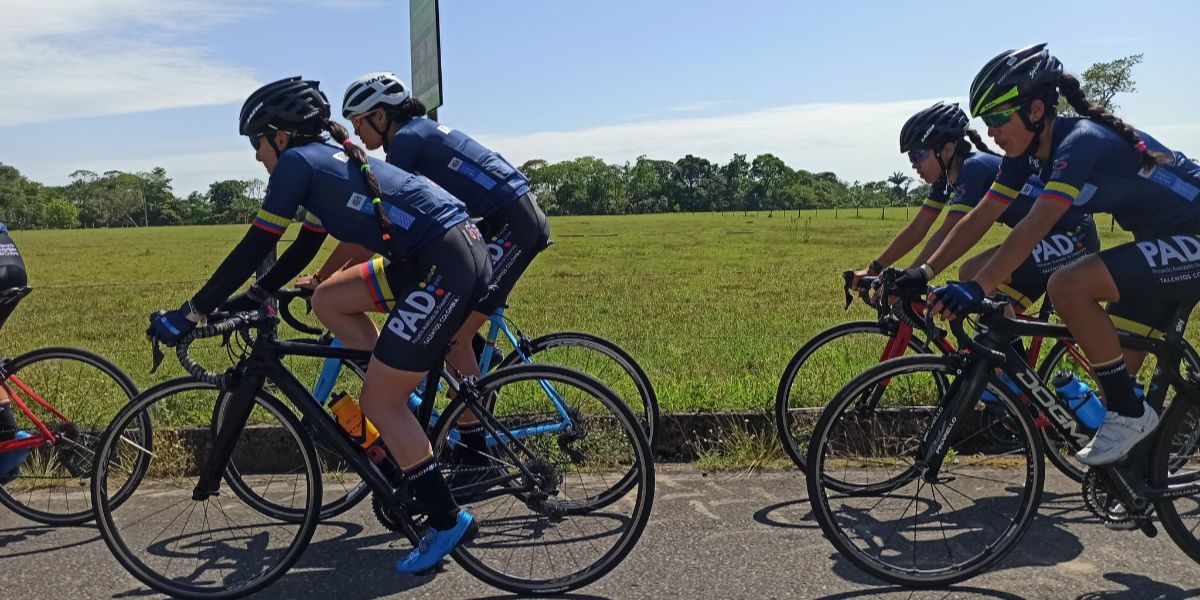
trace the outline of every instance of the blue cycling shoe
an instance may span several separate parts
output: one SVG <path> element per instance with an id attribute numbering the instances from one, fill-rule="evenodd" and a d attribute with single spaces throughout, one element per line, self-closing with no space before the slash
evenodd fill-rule
<path id="1" fill-rule="evenodd" d="M 29 448 L 0 453 L 0 485 L 5 485 L 17 476 L 20 467 L 24 462 L 30 452 Z M 17 440 L 30 438 L 32 435 L 24 431 L 17 431 L 14 437 Z"/>
<path id="2" fill-rule="evenodd" d="M 396 563 L 396 570 L 403 574 L 416 574 L 431 570 L 436 566 L 461 543 L 467 542 L 474 538 L 478 532 L 478 526 L 472 515 L 466 511 L 460 509 L 454 526 L 447 530 L 439 530 L 431 528 L 421 539 L 418 547 L 410 551 L 408 555 Z"/>

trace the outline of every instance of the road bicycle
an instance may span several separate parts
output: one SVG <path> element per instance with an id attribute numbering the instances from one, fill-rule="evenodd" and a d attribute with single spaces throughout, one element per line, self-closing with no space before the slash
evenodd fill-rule
<path id="1" fill-rule="evenodd" d="M 1003 303 L 989 300 L 979 314 L 973 337 L 966 332 L 963 319 L 950 322 L 952 332 L 962 350 L 948 355 L 917 355 L 890 359 L 866 370 L 843 387 L 820 414 L 808 447 L 806 480 L 813 512 L 825 535 L 844 557 L 871 575 L 890 582 L 913 587 L 938 587 L 958 582 L 978 574 L 1010 552 L 1028 528 L 1038 508 L 1044 480 L 1043 443 L 1034 420 L 1044 417 L 1072 450 L 1080 450 L 1091 438 L 1084 425 L 1009 342 L 1014 336 L 1069 339 L 1065 326 L 1006 318 Z M 1119 463 L 1087 471 L 1082 483 L 1084 505 L 1112 529 L 1137 529 L 1152 537 L 1157 533 L 1156 519 L 1187 556 L 1200 561 L 1200 544 L 1194 523 L 1200 488 L 1200 404 L 1200 358 L 1182 335 L 1192 306 L 1179 306 L 1164 339 L 1120 333 L 1121 347 L 1149 352 L 1159 360 L 1145 400 L 1163 416 L 1159 427 Z M 925 407 L 915 425 L 900 434 L 883 406 L 902 395 Z M 1001 414 L 988 427 L 1003 431 L 1009 442 L 998 446 L 975 424 L 986 403 Z M 998 368 L 1018 387 L 1014 392 L 996 376 Z M 880 399 L 873 394 L 886 382 L 888 397 Z M 989 404 L 981 400 L 985 389 L 997 399 Z"/>
<path id="2" fill-rule="evenodd" d="M 120 563 L 133 575 L 156 591 L 186 598 L 235 598 L 260 590 L 288 571 L 306 548 L 321 517 L 323 479 L 309 427 L 373 491 L 378 517 L 416 544 L 425 527 L 424 508 L 409 492 L 407 481 L 388 454 L 372 450 L 336 422 L 282 362 L 290 355 L 363 362 L 370 354 L 323 344 L 277 340 L 277 318 L 260 311 L 217 319 L 186 336 L 176 348 L 178 359 L 192 376 L 165 382 L 142 393 L 118 414 L 101 440 L 91 491 L 103 540 Z M 467 572 L 496 587 L 519 594 L 559 593 L 589 584 L 616 567 L 635 545 L 648 519 L 653 500 L 654 468 L 647 440 L 638 422 L 621 400 L 596 379 L 564 367 L 534 364 L 501 368 L 476 381 L 431 371 L 417 417 L 429 433 L 434 453 L 451 483 L 458 467 L 486 459 L 490 477 L 450 490 L 477 517 L 479 536 L 456 550 L 452 556 Z M 235 366 L 221 374 L 204 370 L 187 352 L 193 340 L 226 335 L 243 337 L 248 347 Z M 150 466 L 123 505 L 112 500 L 132 476 L 124 466 L 137 459 L 119 437 L 144 414 L 154 423 L 154 435 L 141 454 L 150 454 Z M 466 410 L 475 411 L 495 445 L 469 462 L 454 459 L 466 449 L 452 440 L 453 423 Z M 430 423 L 439 381 L 457 391 L 435 426 Z M 558 428 L 560 409 L 546 399 L 549 385 L 569 408 L 570 425 Z M 277 511 L 265 511 L 248 497 L 269 499 Z M 248 465 L 256 457 L 256 469 L 240 469 L 232 479 L 230 464 Z M 269 380 L 282 400 L 263 387 Z"/>
<path id="3" fill-rule="evenodd" d="M 46 347 L 11 358 L 0 359 L 0 387 L 10 401 L 17 426 L 16 431 L 0 431 L 0 470 L 0 503 L 24 518 L 50 525 L 63 526 L 83 524 L 92 518 L 92 508 L 87 488 L 98 438 L 116 410 L 137 394 L 136 385 L 120 368 L 96 354 L 75 348 Z M 138 444 L 149 436 L 150 426 L 146 419 L 137 419 L 122 438 L 124 443 Z M 15 304 L 32 291 L 28 286 L 0 291 L 0 306 Z M 130 489 L 116 490 L 113 502 L 119 502 L 128 496 Z M 146 464 L 132 463 L 133 474 L 138 475 Z"/>

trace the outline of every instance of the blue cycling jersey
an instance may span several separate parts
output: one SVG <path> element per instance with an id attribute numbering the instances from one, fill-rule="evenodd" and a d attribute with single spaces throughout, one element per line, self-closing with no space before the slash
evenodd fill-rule
<path id="1" fill-rule="evenodd" d="M 1142 171 L 1139 162 L 1140 152 L 1116 132 L 1101 124 L 1085 118 L 1057 117 L 1054 124 L 1050 160 L 1044 163 L 1033 157 L 1004 158 L 1000 174 L 987 193 L 989 197 L 1011 198 L 1019 192 L 1015 187 L 1031 175 L 1038 175 L 1047 184 L 1037 200 L 1066 203 L 1083 212 L 1112 214 L 1118 224 L 1139 239 L 1155 238 L 1163 235 L 1200 233 L 1200 165 L 1178 152 L 1174 152 L 1143 132 L 1137 132 L 1148 148 L 1172 156 L 1171 164 L 1158 166 L 1147 173 Z"/>
<path id="2" fill-rule="evenodd" d="M 341 241 L 359 244 L 376 253 L 399 259 L 407 256 L 468 217 L 463 204 L 445 191 L 427 181 L 379 160 L 369 159 L 370 168 L 380 185 L 382 202 L 393 225 L 390 242 L 385 242 L 361 171 L 340 148 L 328 144 L 314 143 L 284 150 L 270 178 L 265 198 L 253 226 L 281 235 L 302 206 L 307 210 L 304 227 L 326 233 Z"/>
<path id="3" fill-rule="evenodd" d="M 468 135 L 426 118 L 416 118 L 403 125 L 386 146 L 387 161 L 405 170 L 425 176 L 465 203 L 468 211 L 474 217 L 487 217 L 506 204 L 519 198 L 529 192 L 529 182 L 525 176 L 498 154 L 481 145 Z"/>
<path id="4" fill-rule="evenodd" d="M 936 184 L 921 209 L 939 212 L 945 206 L 949 206 L 946 217 L 955 219 L 963 217 L 983 200 L 995 180 L 1002 161 L 1001 157 L 984 153 L 972 153 L 964 159 L 953 187 L 954 197 L 947 202 L 947 192 Z M 1035 176 L 1029 176 L 1013 197 L 989 196 L 1007 206 L 997 221 L 1014 228 L 1032 209 L 1034 201 L 1043 192 L 1041 181 Z M 1081 211 L 1072 209 L 1067 211 L 1054 226 L 1052 232 L 1073 231 L 1088 216 Z"/>
<path id="5" fill-rule="evenodd" d="M 8 230 L 4 223 L 0 222 L 0 233 L 6 233 L 9 231 Z"/>

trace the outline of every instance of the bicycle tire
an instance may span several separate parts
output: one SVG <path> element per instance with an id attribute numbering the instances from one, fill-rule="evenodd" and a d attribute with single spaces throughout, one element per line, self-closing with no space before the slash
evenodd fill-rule
<path id="1" fill-rule="evenodd" d="M 1040 443 L 1030 414 L 1006 387 L 993 378 L 988 389 L 998 397 L 996 404 L 1003 407 L 1027 441 L 1025 480 L 1019 504 L 1012 517 L 997 513 L 993 502 L 984 509 L 970 507 L 987 515 L 996 512 L 1000 537 L 977 556 L 954 568 L 932 569 L 902 568 L 883 559 L 889 539 L 879 542 L 864 534 L 870 545 L 879 547 L 878 555 L 872 556 L 859 550 L 836 520 L 836 516 L 822 483 L 829 435 L 843 412 L 854 400 L 856 395 L 879 379 L 896 377 L 925 370 L 938 371 L 948 376 L 962 370 L 959 356 L 912 356 L 895 358 L 876 365 L 848 383 L 825 408 L 815 427 L 808 457 L 810 468 L 805 477 L 813 513 L 824 534 L 842 556 L 867 573 L 881 580 L 907 587 L 920 588 L 943 587 L 973 577 L 1004 557 L 1022 538 L 1036 514 L 1044 481 L 1044 467 Z M 939 514 L 941 502 L 950 506 L 953 512 L 960 512 L 943 492 L 942 501 L 937 501 L 935 491 L 928 503 L 934 508 L 931 514 Z M 883 502 L 879 492 L 863 499 L 873 510 Z M 906 562 L 900 550 L 894 549 L 885 554 L 897 562 Z M 871 517 L 849 511 L 856 516 L 846 521 L 866 523 Z M 916 494 L 909 502 L 911 506 L 921 497 L 920 482 Z M 918 546 L 915 538 L 912 542 L 913 564 Z M 892 535 L 899 529 L 899 524 L 891 528 Z M 919 530 L 914 524 L 912 530 L 915 537 Z M 924 480 L 918 475 L 908 481 Z M 942 478 L 949 477 L 944 468 Z M 952 445 L 961 440 L 949 440 Z M 964 515 L 961 521 L 970 522 Z M 945 539 L 945 528 L 940 532 Z M 862 496 L 847 495 L 854 499 Z"/>
<path id="2" fill-rule="evenodd" d="M 631 515 L 621 522 L 625 524 L 620 537 L 601 559 L 570 575 L 541 579 L 519 577 L 498 571 L 478 556 L 488 535 L 488 516 L 480 522 L 481 534 L 471 543 L 454 551 L 453 558 L 469 573 L 492 586 L 512 593 L 537 595 L 558 594 L 588 585 L 616 568 L 635 546 L 646 526 L 653 505 L 654 489 L 654 465 L 648 442 L 640 423 L 626 404 L 600 381 L 579 371 L 556 365 L 533 364 L 512 366 L 492 372 L 478 383 L 481 394 L 486 397 L 499 394 L 505 386 L 531 382 L 542 383 L 547 381 L 576 387 L 595 399 L 609 412 L 603 418 L 603 423 L 621 433 L 630 444 L 633 465 L 623 478 L 634 477 L 630 485 L 619 484 L 608 488 L 594 499 L 570 504 L 559 519 L 582 518 L 607 518 L 600 510 L 615 504 L 624 507 L 626 503 L 617 501 L 637 488 Z M 435 455 L 449 450 L 448 440 L 456 418 L 467 406 L 457 398 L 450 404 L 433 437 Z M 547 553 L 556 547 L 553 541 L 540 527 L 529 526 L 536 531 L 535 537 L 547 548 L 536 551 Z M 411 539 L 418 535 L 419 525 L 410 518 L 402 523 Z M 507 543 L 510 529 L 506 527 L 500 537 Z M 552 529 L 557 522 L 550 518 L 544 526 Z M 500 520 L 508 520 L 507 511 Z M 559 544 L 565 543 L 560 532 Z"/>
<path id="3" fill-rule="evenodd" d="M 808 439 L 804 435 L 802 440 L 797 438 L 792 425 L 792 410 L 789 400 L 792 395 L 792 388 L 800 371 L 808 360 L 821 348 L 834 340 L 856 334 L 872 334 L 890 338 L 891 336 L 886 327 L 877 321 L 853 321 L 834 326 L 818 334 L 802 345 L 789 362 L 780 380 L 775 401 L 775 422 L 778 435 L 786 452 L 792 461 L 801 472 L 806 472 L 807 461 L 806 457 Z M 914 336 L 908 343 L 908 350 L 918 354 L 931 354 L 927 343 Z"/>
<path id="4" fill-rule="evenodd" d="M 19 515 L 30 520 L 53 526 L 73 526 L 89 522 L 93 517 L 93 510 L 88 498 L 86 483 L 91 474 L 95 443 L 109 420 L 107 411 L 87 423 L 74 424 L 76 430 L 57 445 L 34 449 L 26 460 L 31 463 L 45 464 L 49 468 L 53 463 L 68 470 L 66 479 L 68 487 L 76 487 L 71 481 L 78 480 L 85 507 L 72 509 L 68 501 L 61 509 L 52 509 L 49 504 L 43 508 L 34 506 L 34 498 L 45 494 L 48 504 L 59 496 L 57 488 L 44 485 L 21 491 L 19 483 L 0 484 L 0 503 Z M 137 388 L 129 376 L 109 360 L 89 351 L 65 347 L 47 347 L 28 352 L 10 360 L 8 364 L 8 373 L 19 377 L 31 367 L 53 360 L 69 360 L 91 368 L 115 385 L 109 392 L 123 395 L 122 406 L 138 394 Z M 49 397 L 52 392 L 40 384 L 58 384 L 64 381 L 63 375 L 57 367 L 53 373 L 53 381 L 23 381 L 70 420 L 71 416 L 62 398 Z M 130 485 L 115 494 L 113 501 L 118 504 L 124 501 L 145 471 L 147 460 L 135 464 L 134 477 L 129 480 Z M 151 425 L 149 419 L 142 419 L 141 424 L 146 440 L 151 437 Z M 76 494 L 69 489 L 61 489 L 63 500 Z M 43 423 L 50 428 L 63 430 L 65 424 Z M 94 387 L 86 400 L 94 405 L 96 399 Z M 41 406 L 30 402 L 32 411 L 38 412 Z M 77 435 L 79 439 L 71 440 L 70 435 Z M 13 406 L 17 416 L 22 414 Z M 119 400 L 115 397 L 104 400 Z"/>
<path id="5" fill-rule="evenodd" d="M 198 600 L 238 598 L 259 591 L 286 573 L 307 547 L 318 523 L 318 511 L 320 504 L 320 479 L 315 451 L 312 442 L 294 414 L 277 399 L 260 390 L 255 399 L 258 406 L 266 409 L 279 420 L 286 434 L 295 442 L 306 467 L 305 517 L 298 527 L 296 535 L 282 553 L 278 562 L 263 574 L 250 581 L 233 584 L 222 582 L 207 587 L 174 580 L 154 570 L 130 549 L 115 523 L 113 513 L 117 507 L 110 502 L 107 494 L 109 465 L 116 462 L 107 458 L 117 449 L 116 438 L 125 425 L 150 409 L 155 403 L 176 393 L 220 391 L 215 386 L 187 377 L 167 381 L 144 391 L 120 411 L 101 440 L 98 465 L 90 488 L 102 539 L 119 563 L 137 579 L 156 591 L 176 597 Z M 146 529 L 141 522 L 142 514 L 130 523 L 130 531 Z M 188 580 L 200 579 L 199 573 L 188 572 L 186 576 Z M 206 563 L 217 563 L 197 549 L 197 556 L 205 556 Z M 250 565 L 239 564 L 238 572 L 248 569 Z M 213 564 L 212 568 L 229 571 L 219 564 Z M 169 545 L 162 541 L 162 551 L 169 551 Z M 158 549 L 158 544 L 150 544 L 146 550 Z M 146 483 L 147 478 L 138 480 L 138 488 Z M 154 497 L 160 494 L 152 490 L 147 496 Z M 227 507 L 220 507 L 220 513 L 225 515 Z M 180 552 L 180 543 L 176 541 L 176 552 Z M 168 481 L 177 476 L 166 475 Z M 183 546 L 183 550 L 192 550 L 190 546 Z M 156 511 L 144 516 L 158 515 Z M 226 514 L 226 523 L 232 522 Z M 261 550 L 260 555 L 271 554 Z M 219 494 L 214 501 L 220 503 Z"/>

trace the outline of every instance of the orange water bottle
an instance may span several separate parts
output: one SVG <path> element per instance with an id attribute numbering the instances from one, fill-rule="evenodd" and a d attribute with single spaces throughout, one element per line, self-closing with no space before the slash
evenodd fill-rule
<path id="1" fill-rule="evenodd" d="M 335 417 L 340 426 L 351 435 L 355 442 L 365 449 L 373 445 L 379 437 L 378 430 L 363 416 L 359 402 L 343 392 L 338 392 L 331 400 L 326 403 L 326 407 Z"/>

